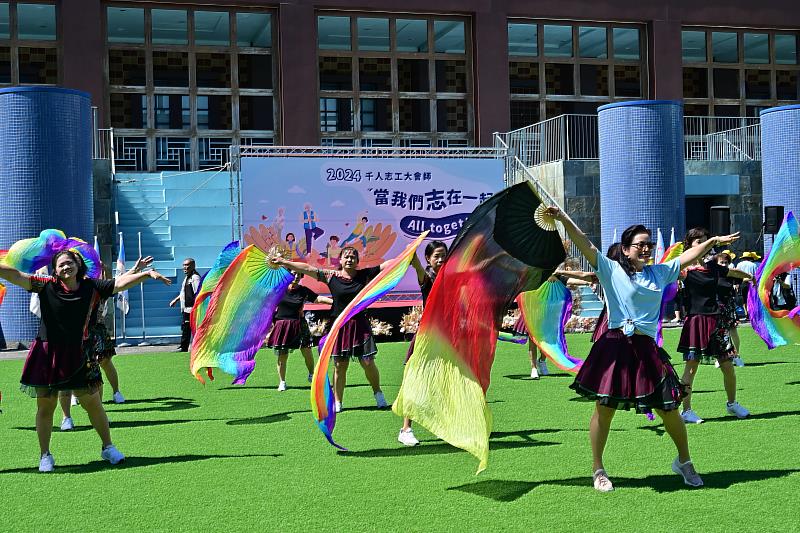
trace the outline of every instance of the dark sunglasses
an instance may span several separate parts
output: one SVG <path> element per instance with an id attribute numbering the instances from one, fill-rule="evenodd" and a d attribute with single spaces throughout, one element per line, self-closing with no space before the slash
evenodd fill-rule
<path id="1" fill-rule="evenodd" d="M 653 249 L 655 247 L 655 243 L 651 241 L 647 241 L 649 242 L 643 242 L 633 243 L 629 246 L 631 246 L 635 247 L 641 251 L 645 248 Z"/>

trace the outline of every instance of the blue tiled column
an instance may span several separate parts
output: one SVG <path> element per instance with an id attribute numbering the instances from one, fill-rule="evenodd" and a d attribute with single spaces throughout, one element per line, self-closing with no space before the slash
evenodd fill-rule
<path id="1" fill-rule="evenodd" d="M 685 220 L 685 194 L 683 140 L 683 108 L 681 102 L 660 100 L 614 103 L 598 108 L 599 116 L 601 228 L 603 252 L 611 244 L 615 228 L 619 239 L 625 228 L 633 224 L 643 224 L 655 233 L 660 228 L 667 245 L 671 228 L 675 228 L 676 240 L 683 236 Z"/>
<path id="2" fill-rule="evenodd" d="M 68 236 L 76 236 L 91 242 L 93 236 L 91 126 L 91 108 L 88 94 L 68 89 L 39 87 L 14 87 L 0 90 L 0 197 L 2 204 L 0 215 L 0 249 L 6 249 L 19 239 L 38 236 L 43 229 L 54 228 L 63 230 Z M 0 309 L 0 320 L 6 340 L 28 341 L 35 337 L 39 321 L 29 310 L 30 294 L 11 285 Z"/>

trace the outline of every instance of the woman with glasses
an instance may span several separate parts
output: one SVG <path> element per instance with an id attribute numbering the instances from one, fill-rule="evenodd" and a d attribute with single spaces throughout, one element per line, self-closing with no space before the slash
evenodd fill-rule
<path id="1" fill-rule="evenodd" d="M 688 423 L 700 423 L 704 421 L 693 410 L 691 388 L 701 362 L 710 363 L 716 360 L 723 375 L 724 386 L 727 396 L 726 412 L 739 418 L 746 418 L 751 413 L 736 401 L 736 379 L 733 360 L 736 356 L 736 350 L 731 340 L 730 334 L 720 314 L 719 297 L 720 285 L 725 283 L 727 278 L 750 279 L 749 274 L 720 264 L 715 260 L 708 260 L 688 267 L 682 275 L 684 288 L 683 295 L 687 313 L 677 351 L 681 353 L 686 363 L 682 379 L 688 390 L 683 400 L 682 419 Z M 714 240 L 705 228 L 692 228 L 686 234 L 684 241 L 684 249 L 688 251 L 699 249 L 711 250 L 707 243 Z M 697 257 L 701 258 L 707 254 L 703 253 Z"/>
<path id="2" fill-rule="evenodd" d="M 683 478 L 685 484 L 696 487 L 704 485 L 697 473 L 690 458 L 686 428 L 677 410 L 684 390 L 666 352 L 657 346 L 655 339 L 664 288 L 678 279 L 681 268 L 693 263 L 715 244 L 733 242 L 739 234 L 713 238 L 707 243 L 687 251 L 677 258 L 662 264 L 648 265 L 654 247 L 649 230 L 641 225 L 630 226 L 622 233 L 619 251 L 613 259 L 603 256 L 580 229 L 559 208 L 551 207 L 545 212 L 562 223 L 570 238 L 595 270 L 606 297 L 609 329 L 594 343 L 571 388 L 584 397 L 595 402 L 595 410 L 590 422 L 590 437 L 593 460 L 593 483 L 596 490 L 606 492 L 614 490 L 603 464 L 603 454 L 616 410 L 634 408 L 639 412 L 655 411 L 663 420 L 664 427 L 676 446 L 678 455 L 672 464 L 672 470 Z"/>

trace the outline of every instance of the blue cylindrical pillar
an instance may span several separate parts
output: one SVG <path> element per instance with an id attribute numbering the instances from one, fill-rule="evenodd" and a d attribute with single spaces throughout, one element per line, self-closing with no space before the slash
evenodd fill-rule
<path id="1" fill-rule="evenodd" d="M 763 206 L 783 206 L 785 213 L 792 211 L 796 217 L 800 217 L 800 105 L 792 105 L 771 108 L 761 111 L 762 181 Z M 772 245 L 772 235 L 764 234 L 764 254 L 768 252 Z M 800 277 L 795 269 L 791 277 L 796 293 L 800 288 Z"/>
<path id="2" fill-rule="evenodd" d="M 93 234 L 93 206 L 91 108 L 89 95 L 75 90 L 45 87 L 14 87 L 0 90 L 0 196 L 2 203 L 0 218 L 0 249 L 6 249 L 19 239 L 37 237 L 42 230 L 50 228 L 60 229 L 68 235 L 82 238 L 90 242 Z M 0 309 L 0 320 L 6 340 L 29 341 L 35 337 L 39 319 L 29 312 L 30 295 L 17 287 L 9 286 L 7 295 Z"/>
<path id="3" fill-rule="evenodd" d="M 657 228 L 660 228 L 667 245 L 671 228 L 675 228 L 676 240 L 683 236 L 685 221 L 685 193 L 683 139 L 683 107 L 680 101 L 646 100 L 609 104 L 598 108 L 599 120 L 601 231 L 603 251 L 612 243 L 615 229 L 618 241 L 625 228 L 633 224 L 643 224 L 651 230 L 655 240 Z"/>

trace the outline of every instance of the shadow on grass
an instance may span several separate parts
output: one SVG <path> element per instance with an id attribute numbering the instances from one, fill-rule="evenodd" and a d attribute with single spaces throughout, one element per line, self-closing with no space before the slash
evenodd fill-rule
<path id="1" fill-rule="evenodd" d="M 125 421 L 110 421 L 110 426 L 112 430 L 123 428 L 131 428 L 146 427 L 190 423 L 222 420 L 220 419 L 179 419 L 177 420 L 147 420 Z M 92 425 L 81 425 L 75 426 L 73 430 L 68 431 L 68 433 L 86 431 L 93 431 Z M 35 431 L 35 427 L 18 427 L 11 428 L 11 429 L 27 431 Z M 54 429 L 54 432 L 59 430 Z"/>
<path id="2" fill-rule="evenodd" d="M 370 458 L 402 457 L 420 455 L 433 455 L 457 453 L 463 453 L 463 450 L 442 441 L 424 442 L 420 445 L 412 447 L 401 446 L 357 451 L 339 451 L 336 453 L 347 457 Z M 561 443 L 535 440 L 530 435 L 538 433 L 553 433 L 561 431 L 554 429 L 544 429 L 542 430 L 526 430 L 507 432 L 493 432 L 490 441 L 490 450 L 511 449 L 558 445 Z M 497 440 L 508 437 L 518 437 L 523 440 Z"/>
<path id="3" fill-rule="evenodd" d="M 290 415 L 304 413 L 308 413 L 311 411 L 290 411 L 288 412 L 277 413 L 260 417 L 256 417 L 239 419 L 228 420 L 225 425 L 250 425 L 267 424 L 286 421 L 291 419 Z"/>
<path id="4" fill-rule="evenodd" d="M 240 386 L 234 385 L 222 387 L 216 390 L 224 391 L 231 390 L 268 390 L 277 391 L 277 385 L 273 386 L 250 386 L 244 385 Z M 294 389 L 299 390 L 309 390 L 311 383 L 304 386 L 290 386 L 286 388 L 290 390 Z M 347 385 L 347 389 L 371 386 L 366 383 L 360 384 Z"/>
<path id="5" fill-rule="evenodd" d="M 696 390 L 691 392 L 693 395 L 700 394 L 721 393 L 726 392 L 723 390 Z M 742 388 L 738 388 L 735 390 L 739 391 L 743 390 Z"/>
<path id="6" fill-rule="evenodd" d="M 752 414 L 744 419 L 738 419 L 733 415 L 729 415 L 720 417 L 706 418 L 704 423 L 742 421 L 764 419 L 773 419 L 788 416 L 800 416 L 800 410 L 794 410 L 792 411 L 784 411 L 768 412 Z"/>
<path id="7" fill-rule="evenodd" d="M 558 480 L 549 480 L 537 482 L 514 480 L 487 480 L 446 488 L 450 491 L 458 491 L 479 496 L 501 502 L 509 502 L 517 500 L 539 486 L 571 486 L 584 488 L 588 491 L 592 490 L 590 476 Z M 799 473 L 800 469 L 780 469 L 778 470 L 743 470 L 701 473 L 706 488 L 717 489 L 726 489 L 736 484 L 754 482 L 780 478 Z M 687 490 L 701 490 L 685 486 L 677 475 L 654 475 L 641 478 L 628 478 L 611 476 L 617 490 L 624 490 L 628 488 L 647 488 L 659 493 L 666 493 Z"/>
<path id="8" fill-rule="evenodd" d="M 122 470 L 166 464 L 173 464 L 214 459 L 229 459 L 271 457 L 275 458 L 284 456 L 281 454 L 256 454 L 234 455 L 204 455 L 188 454 L 184 455 L 157 457 L 126 457 L 125 461 L 118 465 L 111 465 L 106 461 L 101 460 L 79 465 L 56 465 L 53 474 L 86 474 L 109 470 Z M 33 473 L 41 475 L 35 467 L 0 470 L 0 474 Z"/>
<path id="9" fill-rule="evenodd" d="M 164 412 L 186 410 L 197 408 L 200 406 L 191 400 L 179 399 L 175 399 L 173 400 L 165 400 L 161 402 L 161 405 L 157 405 L 150 407 L 141 407 L 127 408 L 123 406 L 126 404 L 111 404 L 114 405 L 119 405 L 119 408 L 107 409 L 107 412 L 112 413 L 130 413 L 153 412 Z"/>
<path id="10" fill-rule="evenodd" d="M 177 397 L 156 397 L 158 398 L 142 399 L 128 399 L 122 404 L 116 404 L 111 400 L 103 402 L 106 405 L 125 405 L 142 404 L 157 403 L 180 402 L 192 402 L 193 400 L 189 398 Z"/>
<path id="11" fill-rule="evenodd" d="M 800 381 L 794 381 L 786 383 L 788 385 L 800 385 Z"/>
<path id="12" fill-rule="evenodd" d="M 505 375 L 502 377 L 513 380 L 530 381 L 539 381 L 540 379 L 559 378 L 568 378 L 575 377 L 571 374 L 565 373 L 551 373 L 538 380 L 531 378 L 529 374 L 515 374 Z"/>
<path id="13" fill-rule="evenodd" d="M 758 362 L 752 363 L 746 362 L 744 368 L 753 367 L 757 367 L 774 365 L 787 364 L 800 364 L 800 361 L 767 361 L 765 362 Z"/>

